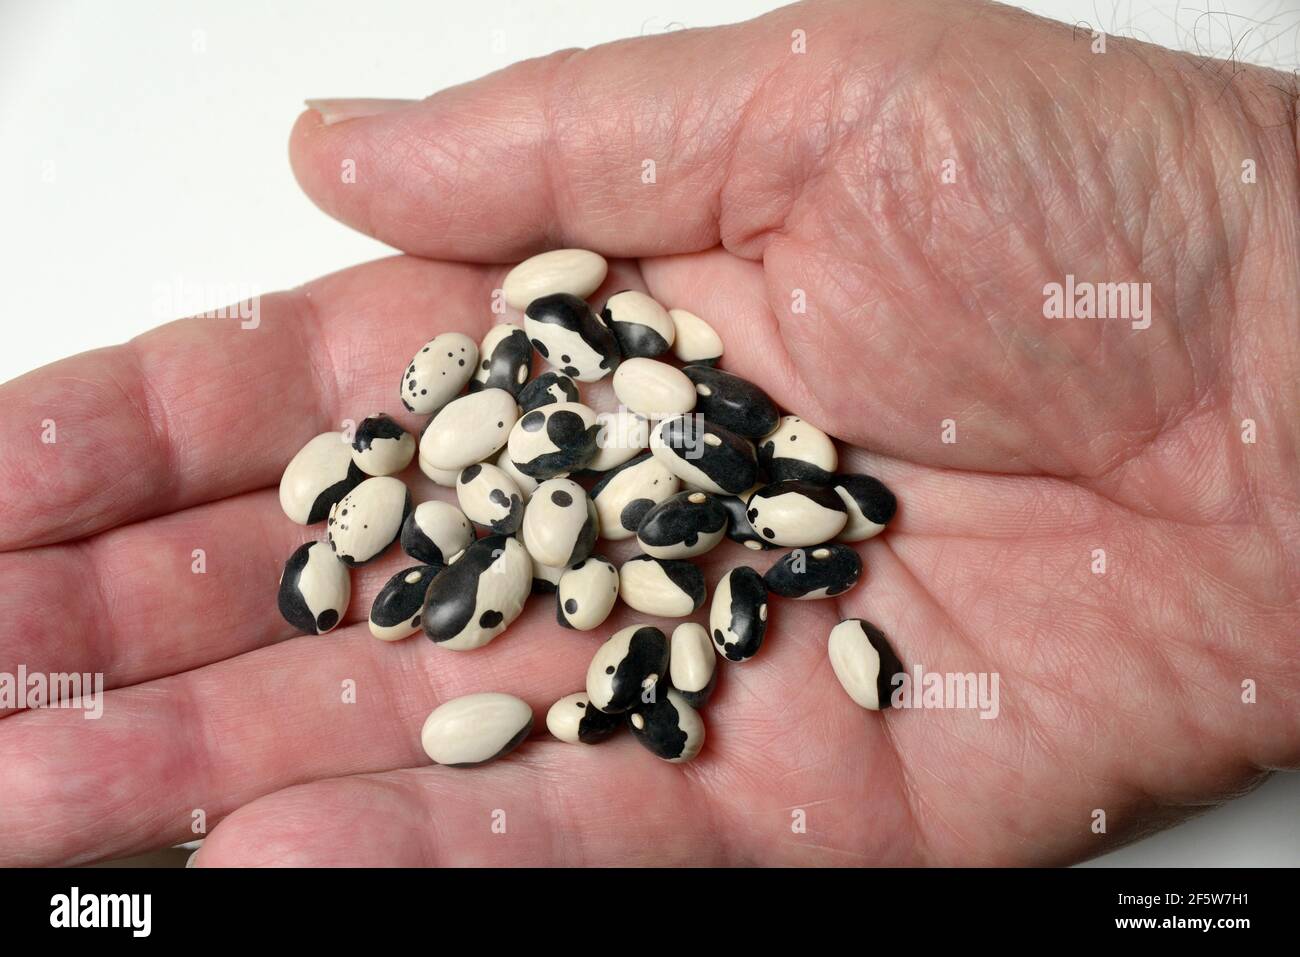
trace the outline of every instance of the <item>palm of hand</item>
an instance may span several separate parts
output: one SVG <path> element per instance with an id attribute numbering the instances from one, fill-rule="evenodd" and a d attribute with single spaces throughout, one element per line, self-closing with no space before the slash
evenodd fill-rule
<path id="1" fill-rule="evenodd" d="M 996 30 L 951 40 L 929 23 L 886 54 L 828 7 L 787 13 L 717 36 L 712 30 L 524 66 L 406 113 L 323 128 L 309 115 L 295 131 L 295 163 L 308 192 L 338 216 L 425 257 L 513 258 L 538 244 L 538 220 L 572 243 L 639 258 L 617 264 L 604 292 L 633 285 L 710 318 L 728 345 L 724 365 L 844 441 L 840 468 L 877 474 L 899 494 L 900 512 L 891 531 L 863 546 L 864 583 L 835 601 L 774 603 L 768 642 L 752 663 L 724 665 L 702 756 L 686 768 L 659 764 L 625 738 L 592 749 L 534 740 L 517 758 L 469 773 L 419 766 L 418 723 L 438 701 L 475 690 L 510 690 L 539 710 L 579 687 L 596 639 L 559 629 L 548 602 L 535 601 L 504 637 L 471 655 L 372 640 L 362 622 L 373 593 L 406 559 L 392 555 L 356 574 L 349 624 L 327 639 L 287 638 L 271 597 L 280 562 L 309 534 L 285 521 L 268 486 L 305 436 L 393 404 L 394 375 L 417 344 L 443 328 L 481 334 L 503 269 L 404 258 L 368 265 L 264 301 L 259 329 L 189 319 L 93 360 L 79 358 L 6 385 L 6 412 L 26 435 L 51 407 L 73 425 L 56 446 L 7 449 L 9 546 L 75 541 L 9 554 L 5 658 L 38 670 L 106 671 L 113 690 L 98 723 L 66 710 L 20 714 L 0 721 L 0 751 L 11 770 L 0 830 L 18 860 L 87 859 L 186 837 L 193 808 L 224 820 L 204 847 L 202 863 L 505 861 L 1057 862 L 1102 850 L 1092 812 L 1105 810 L 1111 840 L 1177 816 L 1164 808 L 1214 800 L 1248 784 L 1261 768 L 1297 764 L 1295 605 L 1284 600 L 1295 543 L 1268 528 L 1287 528 L 1285 442 L 1240 443 L 1241 352 L 1269 320 L 1229 291 L 1278 273 L 1267 257 L 1243 253 L 1267 214 L 1242 200 L 1213 208 L 1186 187 L 1231 150 L 1183 143 L 1176 173 L 1159 172 L 1181 129 L 1177 110 L 1157 114 L 1149 137 L 1124 137 L 1124 118 L 1102 112 L 1100 150 L 1023 135 L 1016 118 L 1050 128 L 1053 106 L 1030 78 L 1042 60 L 1001 61 Z M 999 675 L 998 718 L 963 709 L 863 714 L 839 690 L 824 651 L 830 626 L 851 615 L 881 624 L 907 666 Z M 1155 321 L 1142 331 L 1124 321 L 1041 319 L 1042 286 L 1070 273 L 1089 280 L 1151 282 Z M 748 74 L 696 77 L 711 44 L 782 45 L 794 24 L 837 46 L 834 71 L 810 56 L 761 83 Z M 495 141 L 503 169 L 469 170 L 494 115 L 537 88 L 551 90 L 559 157 L 540 156 L 535 129 L 512 131 L 531 151 Z M 592 92 L 594 77 L 661 76 L 665 48 L 681 59 L 667 131 L 625 121 L 644 109 L 645 88 Z M 34 599 L 51 576 L 85 582 L 53 634 Z M 613 173 L 657 152 L 663 182 L 618 192 Z M 950 65 L 997 62 L 1002 112 L 974 109 L 989 78 Z M 705 562 L 710 585 L 736 561 L 768 562 L 728 544 Z M 720 102 L 746 102 L 743 124 L 700 99 L 705 88 Z M 359 157 L 360 183 L 337 183 L 338 157 Z M 120 479 L 135 469 L 149 472 L 150 497 Z M 186 575 L 193 548 L 205 549 L 207 573 Z M 611 129 L 573 128 L 572 117 L 606 117 Z M 76 542 L 77 537 L 154 513 L 164 515 Z M 1241 702 L 1245 679 L 1265 690 L 1256 706 Z M 1149 183 L 1122 182 L 1117 170 L 1148 169 Z M 956 158 L 957 182 L 941 182 L 944 157 Z M 921 58 L 916 49 L 937 42 L 951 55 Z M 529 185 L 507 196 L 488 184 L 505 180 Z M 558 161 L 568 174 L 558 182 L 537 166 Z M 1053 56 L 1079 58 L 1057 34 Z M 1143 190 L 1163 197 L 1135 211 Z M 621 607 L 607 628 L 635 620 Z M 251 385 L 234 390 L 223 366 Z"/>

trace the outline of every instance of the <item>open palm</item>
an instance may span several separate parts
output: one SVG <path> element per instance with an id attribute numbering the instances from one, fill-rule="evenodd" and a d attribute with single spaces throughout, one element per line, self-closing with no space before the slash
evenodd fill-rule
<path id="1" fill-rule="evenodd" d="M 1070 31 L 993 5 L 870 2 L 793 7 L 743 26 L 670 34 L 532 61 L 409 106 L 325 125 L 309 111 L 293 131 L 293 160 L 302 185 L 329 213 L 408 252 L 263 299 L 256 329 L 230 319 L 183 319 L 122 346 L 68 359 L 1 387 L 0 670 L 106 673 L 103 719 L 57 708 L 4 714 L 0 729 L 0 851 L 5 863 L 82 862 L 190 839 L 195 810 L 213 827 L 198 864 L 640 863 L 1058 863 L 1086 857 L 1253 785 L 1267 769 L 1300 765 L 1296 382 L 1300 349 L 1296 141 L 1281 77 L 1251 70 L 1234 77 L 1157 48 L 1115 42 L 1101 55 Z M 394 552 L 356 571 L 347 622 L 328 637 L 295 637 L 276 612 L 275 583 L 286 556 L 321 532 L 288 522 L 273 487 L 289 457 L 311 436 L 381 409 L 418 428 L 395 400 L 399 371 L 418 345 L 442 330 L 482 336 L 507 263 L 551 246 L 586 246 L 616 258 L 596 301 L 627 287 L 707 317 L 727 344 L 722 364 L 842 441 L 841 469 L 879 475 L 901 505 L 889 532 L 859 547 L 867 569 L 860 586 L 835 600 L 773 603 L 767 643 L 752 662 L 722 663 L 703 754 L 685 767 L 660 763 L 625 735 L 593 748 L 536 737 L 508 759 L 471 771 L 429 766 L 419 747 L 419 724 L 436 704 L 470 691 L 506 691 L 544 709 L 579 688 L 598 640 L 637 617 L 622 605 L 598 633 L 565 632 L 541 598 L 491 646 L 470 653 L 372 639 L 363 621 L 379 585 L 409 559 Z M 966 709 L 863 713 L 839 688 L 825 652 L 828 630 L 846 616 L 881 625 L 907 667 L 999 675 L 997 718 Z M 1043 318 L 1044 284 L 1082 280 L 1151 283 L 1152 321 Z M 727 543 L 702 561 L 710 586 L 737 561 L 765 569 L 774 556 Z M 410 470 L 415 499 L 447 494 Z M 1246 157 L 1261 171 L 1249 186 L 1239 176 Z M 610 403 L 605 383 L 587 392 L 596 406 Z M 634 549 L 597 546 L 618 561 Z"/>

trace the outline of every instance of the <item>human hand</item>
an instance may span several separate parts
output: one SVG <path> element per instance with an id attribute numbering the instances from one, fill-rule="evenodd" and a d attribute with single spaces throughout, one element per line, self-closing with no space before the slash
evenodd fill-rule
<path id="1" fill-rule="evenodd" d="M 409 253 L 262 299 L 259 327 L 194 318 L 18 378 L 0 390 L 7 445 L 0 453 L 5 628 L 0 653 L 10 670 L 104 672 L 111 688 L 98 722 L 69 709 L 14 713 L 0 720 L 0 853 L 7 863 L 80 862 L 189 839 L 194 808 L 216 823 L 197 864 L 652 863 L 1017 864 L 1077 861 L 1251 786 L 1267 768 L 1300 766 L 1296 600 L 1297 162 L 1293 93 L 1285 78 L 1118 41 L 1094 55 L 1087 36 L 998 6 L 875 2 L 794 7 L 741 26 L 669 34 L 529 62 L 415 104 L 327 124 L 312 110 L 294 128 L 292 162 L 305 189 L 328 213 Z M 348 624 L 326 638 L 294 637 L 275 611 L 274 580 L 295 545 L 320 535 L 284 519 L 273 486 L 288 459 L 308 437 L 381 408 L 418 427 L 394 402 L 399 370 L 420 342 L 451 328 L 478 338 L 493 320 L 487 306 L 510 261 L 560 245 L 620 256 L 600 293 L 634 287 L 708 318 L 727 343 L 723 364 L 842 441 L 841 469 L 879 475 L 901 502 L 891 530 L 862 546 L 864 582 L 837 600 L 774 603 L 768 642 L 754 661 L 722 668 L 703 754 L 687 767 L 657 762 L 624 736 L 593 748 L 532 740 L 513 758 L 469 772 L 425 765 L 418 725 L 437 703 L 470 691 L 507 690 L 544 709 L 581 685 L 596 638 L 561 630 L 541 599 L 491 646 L 462 656 L 415 640 L 381 644 L 361 624 L 377 587 L 407 559 L 394 554 L 356 571 Z M 830 626 L 848 616 L 880 624 L 907 667 L 999 675 L 998 718 L 965 709 L 863 713 L 839 689 L 824 651 Z M 1044 318 L 1043 286 L 1079 281 L 1150 283 L 1151 322 Z M 703 561 L 710 586 L 731 563 L 770 561 L 727 543 Z M 599 634 L 641 618 L 620 607 Z M 42 420 L 55 419 L 58 442 L 40 442 Z M 492 833 L 493 810 L 507 811 L 507 836 Z M 193 549 L 205 550 L 206 574 L 190 574 Z M 1093 833 L 1094 808 L 1106 811 L 1107 834 Z M 341 702 L 342 682 L 355 681 L 357 703 Z M 343 160 L 356 162 L 356 182 L 340 181 Z"/>

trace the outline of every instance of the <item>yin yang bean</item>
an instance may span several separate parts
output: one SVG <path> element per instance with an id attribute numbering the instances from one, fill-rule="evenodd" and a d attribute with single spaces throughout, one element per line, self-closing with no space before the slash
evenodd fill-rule
<path id="1" fill-rule="evenodd" d="M 761 646 L 766 632 L 768 614 L 767 593 L 763 578 L 753 569 L 747 566 L 737 566 L 729 571 L 716 585 L 710 610 L 709 623 L 710 631 L 718 653 L 731 661 L 744 661 L 754 656 Z"/>
<path id="2" fill-rule="evenodd" d="M 437 411 L 461 391 L 473 375 L 478 357 L 478 349 L 473 340 L 463 334 L 448 332 L 440 335 L 429 341 L 412 359 L 404 371 L 399 393 L 403 405 L 410 412 L 427 414 Z"/>
<path id="3" fill-rule="evenodd" d="M 669 645 L 662 631 L 650 625 L 631 625 L 616 632 L 597 649 L 587 671 L 586 690 L 590 703 L 606 713 L 624 712 L 655 696 L 658 683 L 667 675 L 669 663 Z"/>
<path id="4" fill-rule="evenodd" d="M 553 371 L 547 371 L 526 384 L 518 393 L 517 400 L 522 412 L 526 413 L 543 406 L 558 403 L 577 403 L 580 397 L 577 386 L 569 376 Z"/>
<path id="5" fill-rule="evenodd" d="M 754 551 L 772 549 L 778 546 L 762 538 L 750 523 L 747 515 L 748 505 L 746 499 L 760 486 L 756 486 L 739 496 L 725 495 L 714 496 L 715 500 L 728 514 L 727 537 Z"/>
<path id="6" fill-rule="evenodd" d="M 688 486 L 720 494 L 738 494 L 753 486 L 757 477 L 757 465 L 754 448 L 748 440 L 704 419 L 699 414 L 689 414 L 666 419 L 651 431 L 650 445 L 652 454 Z"/>
<path id="7" fill-rule="evenodd" d="M 519 471 L 539 479 L 548 479 L 583 468 L 595 456 L 599 432 L 595 413 L 586 404 L 565 402 L 549 405 L 527 412 L 515 423 L 510 432 L 507 446 L 512 462 Z"/>
<path id="8" fill-rule="evenodd" d="M 699 708 L 706 704 L 715 689 L 718 670 L 716 666 L 718 659 L 707 631 L 701 624 L 686 621 L 676 627 L 671 635 L 669 678 L 671 685 L 692 708 Z"/>
<path id="9" fill-rule="evenodd" d="M 325 634 L 338 625 L 347 609 L 351 593 L 351 581 L 348 569 L 325 542 L 308 542 L 296 549 L 286 563 L 281 575 L 278 593 L 278 608 L 285 620 L 304 634 Z"/>
<path id="10" fill-rule="evenodd" d="M 647 452 L 612 470 L 591 488 L 590 496 L 597 509 L 601 537 L 610 540 L 622 540 L 635 535 L 646 513 L 656 504 L 676 493 L 680 487 L 680 481 L 656 458 Z"/>
<path id="11" fill-rule="evenodd" d="M 847 511 L 839 496 L 830 488 L 807 481 L 785 480 L 761 487 L 750 495 L 746 514 L 753 528 L 766 540 L 778 545 L 792 547 L 813 545 L 830 540 L 840 533 L 847 523 Z"/>
<path id="12" fill-rule="evenodd" d="M 365 480 L 334 505 L 330 512 L 327 527 L 327 539 L 342 562 L 349 566 L 362 565 L 376 558 L 397 539 L 412 508 L 410 493 L 404 483 L 394 477 L 374 477 Z"/>
<path id="13" fill-rule="evenodd" d="M 696 393 L 695 409 L 707 419 L 745 438 L 756 439 L 769 435 L 778 427 L 780 416 L 778 409 L 765 391 L 747 380 L 707 365 L 688 365 L 681 370 L 692 383 Z"/>
<path id="14" fill-rule="evenodd" d="M 861 559 L 855 550 L 848 546 L 836 543 L 827 543 L 809 548 L 798 548 L 784 556 L 770 567 L 764 577 L 765 584 L 772 592 L 783 597 L 804 600 L 831 597 L 844 593 L 856 584 L 862 572 Z"/>
<path id="15" fill-rule="evenodd" d="M 424 633 L 434 642 L 451 650 L 472 650 L 487 644 L 500 634 L 518 617 L 531 590 L 533 566 L 523 545 L 513 537 L 494 535 L 480 539 L 469 546 L 430 582 L 421 616 Z"/>
<path id="16" fill-rule="evenodd" d="M 484 390 L 455 399 L 442 408 L 428 425 L 419 443 L 420 464 L 423 470 L 426 462 L 433 468 L 441 470 L 458 470 L 491 457 L 505 444 L 516 421 L 518 413 L 513 394 L 501 389 Z"/>
<path id="17" fill-rule="evenodd" d="M 871 623 L 860 619 L 847 619 L 839 623 L 831 630 L 828 643 L 828 652 L 834 673 L 847 694 L 861 707 L 870 710 L 881 710 L 891 707 L 894 676 L 905 671 L 883 632 Z"/>
<path id="18" fill-rule="evenodd" d="M 332 506 L 367 477 L 353 461 L 351 448 L 342 432 L 327 432 L 314 437 L 295 454 L 284 471 L 279 487 L 279 499 L 282 510 L 294 522 L 301 525 L 311 525 L 326 519 Z"/>
<path id="19" fill-rule="evenodd" d="M 416 565 L 405 568 L 393 575 L 377 594 L 373 602 L 369 617 L 369 628 L 374 637 L 387 641 L 401 640 L 416 633 L 420 627 L 420 615 L 429 583 L 441 567 L 425 565 Z"/>
<path id="20" fill-rule="evenodd" d="M 633 412 L 650 419 L 660 419 L 689 412 L 696 405 L 696 390 L 690 379 L 679 369 L 667 363 L 648 358 L 630 358 L 621 362 L 613 377 L 614 392 L 621 404 Z"/>
<path id="21" fill-rule="evenodd" d="M 696 364 L 715 365 L 723 353 L 723 344 L 721 339 L 709 323 L 695 314 L 680 308 L 669 309 L 669 315 L 674 324 L 675 334 L 672 350 L 674 355 L 684 364 Z"/>
<path id="22" fill-rule="evenodd" d="M 636 357 L 654 358 L 667 352 L 674 343 L 676 331 L 673 321 L 663 306 L 644 293 L 632 289 L 616 293 L 607 300 L 600 316 L 613 333 L 625 358 Z"/>
<path id="23" fill-rule="evenodd" d="M 495 326 L 486 334 L 479 348 L 479 361 L 469 384 L 469 392 L 474 393 L 486 389 L 501 389 L 515 395 L 519 393 L 530 375 L 533 350 L 525 331 L 516 324 L 504 323 Z"/>
<path id="24" fill-rule="evenodd" d="M 595 744 L 607 739 L 624 723 L 621 715 L 608 714 L 591 705 L 586 692 L 578 692 L 564 697 L 555 702 L 549 710 L 546 719 L 547 728 L 554 737 L 567 743 Z"/>
<path id="25" fill-rule="evenodd" d="M 879 534 L 894 516 L 897 506 L 896 498 L 884 484 L 872 476 L 852 474 L 841 474 L 835 476 L 830 484 L 844 503 L 848 516 L 848 523 L 838 536 L 838 540 L 848 542 L 862 541 Z"/>
<path id="26" fill-rule="evenodd" d="M 670 618 L 686 617 L 700 608 L 706 599 L 706 588 L 701 570 L 689 561 L 659 559 L 643 555 L 625 561 L 619 571 L 621 597 L 625 604 L 646 614 Z"/>
<path id="27" fill-rule="evenodd" d="M 457 500 L 466 517 L 478 524 L 489 527 L 495 534 L 512 534 L 518 530 L 522 522 L 525 508 L 523 498 L 516 484 L 502 469 L 490 464 L 474 464 L 461 471 L 457 487 Z"/>
<path id="28" fill-rule="evenodd" d="M 437 764 L 455 767 L 468 767 L 482 764 L 508 754 L 527 738 L 532 728 L 534 718 L 531 706 L 517 697 L 501 693 L 476 693 L 456 698 L 441 705 L 428 716 L 421 731 L 421 744 L 427 756 Z"/>
<path id="29" fill-rule="evenodd" d="M 382 413 L 378 413 L 363 420 L 356 428 L 351 448 L 351 457 L 360 470 L 371 476 L 395 475 L 406 468 L 414 456 L 416 449 L 416 439 L 391 417 Z"/>
<path id="30" fill-rule="evenodd" d="M 692 760 L 699 754 L 705 739 L 705 726 L 698 712 L 675 690 L 669 688 L 665 694 L 658 695 L 653 703 L 641 705 L 629 715 L 628 724 L 636 740 L 658 757 L 673 763 L 684 763 Z"/>
<path id="31" fill-rule="evenodd" d="M 571 479 L 552 479 L 540 485 L 526 506 L 522 528 L 522 540 L 529 554 L 543 565 L 570 567 L 590 556 L 598 533 L 597 513 L 585 490 Z"/>
<path id="32" fill-rule="evenodd" d="M 558 293 L 566 293 L 583 299 L 596 291 L 604 280 L 607 272 L 607 263 L 598 253 L 580 249 L 558 249 L 535 255 L 512 268 L 504 279 L 502 287 L 506 303 L 516 309 L 523 310 L 536 299 Z"/>
<path id="33" fill-rule="evenodd" d="M 596 423 L 598 428 L 596 452 L 584 469 L 590 473 L 604 473 L 619 466 L 645 451 L 648 445 L 650 424 L 646 419 L 627 410 L 622 409 L 611 412 L 597 413 Z"/>
<path id="34" fill-rule="evenodd" d="M 637 533 L 638 544 L 647 555 L 663 559 L 680 559 L 691 558 L 708 552 L 724 539 L 727 526 L 727 513 L 712 494 L 700 491 L 686 491 L 674 495 L 651 508 L 642 520 Z"/>
<path id="35" fill-rule="evenodd" d="M 824 432 L 796 416 L 788 415 L 782 417 L 775 431 L 763 438 L 758 445 L 759 462 L 771 481 L 800 480 L 829 483 L 838 464 L 838 456 L 833 442 Z"/>
<path id="36" fill-rule="evenodd" d="M 528 305 L 525 316 L 525 329 L 532 344 L 539 354 L 558 370 L 580 382 L 596 381 L 613 372 L 619 363 L 620 353 L 614 336 L 581 298 L 566 294 L 557 294 L 536 299 Z"/>
<path id="37" fill-rule="evenodd" d="M 455 506 L 439 500 L 432 500 L 416 506 L 407 517 L 402 527 L 400 539 L 402 551 L 418 561 L 430 565 L 443 565 L 448 563 L 451 557 L 460 553 L 475 539 L 475 531 L 467 516 Z"/>
<path id="38" fill-rule="evenodd" d="M 618 571 L 609 560 L 601 556 L 594 556 L 575 564 L 561 575 L 557 587 L 557 621 L 563 627 L 576 630 L 591 630 L 600 626 L 609 616 L 617 600 L 619 588 Z"/>

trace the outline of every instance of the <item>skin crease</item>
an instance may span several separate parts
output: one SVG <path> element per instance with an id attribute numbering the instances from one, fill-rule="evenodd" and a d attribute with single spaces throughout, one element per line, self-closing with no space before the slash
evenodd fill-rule
<path id="1" fill-rule="evenodd" d="M 872 2 L 796 6 L 736 27 L 678 32 L 530 61 L 399 110 L 327 126 L 309 110 L 292 131 L 292 165 L 305 190 L 327 213 L 412 255 L 364 265 L 262 300 L 258 330 L 203 318 L 172 323 L 122 346 L 58 362 L 0 387 L 0 622 L 0 671 L 104 671 L 110 687 L 99 722 L 62 709 L 0 716 L 0 864 L 89 862 L 189 839 L 196 807 L 211 828 L 197 864 L 1062 864 L 1091 856 L 1252 788 L 1269 769 L 1300 767 L 1298 443 L 1300 182 L 1292 79 L 1111 38 L 1103 56 L 1069 28 L 991 4 Z M 772 603 L 768 638 L 755 660 L 721 667 L 701 757 L 685 767 L 656 762 L 626 734 L 593 748 L 535 737 L 508 759 L 473 771 L 428 767 L 417 742 L 424 716 L 449 697 L 489 689 L 522 695 L 541 717 L 555 699 L 579 689 L 597 640 L 642 617 L 621 606 L 597 633 L 565 633 L 541 599 L 493 644 L 470 654 L 371 639 L 364 623 L 374 592 L 408 559 L 395 551 L 357 571 L 346 621 L 328 638 L 294 637 L 275 611 L 275 578 L 294 546 L 318 536 L 281 515 L 274 486 L 291 454 L 314 434 L 381 407 L 418 435 L 421 419 L 394 408 L 400 371 L 415 345 L 453 328 L 479 339 L 491 320 L 485 305 L 513 261 L 563 245 L 620 257 L 593 302 L 630 287 L 709 319 L 727 344 L 722 364 L 842 441 L 841 469 L 871 471 L 898 493 L 900 512 L 886 535 L 859 545 L 863 582 L 838 600 Z M 974 711 L 861 712 L 836 684 L 824 646 L 843 617 L 864 617 L 883 628 L 906 666 L 1000 674 L 1000 716 L 982 721 Z M 1042 318 L 1044 283 L 1079 280 L 1151 282 L 1153 323 Z M 726 545 L 702 559 L 710 587 L 738 560 L 763 571 L 779 556 Z M 79 582 L 49 617 L 49 581 Z M 41 444 L 39 422 L 56 418 L 58 443 Z M 508 838 L 491 833 L 495 808 L 508 813 Z M 1258 183 L 1240 183 L 1244 158 L 1256 160 Z M 342 159 L 356 160 L 357 182 L 340 183 Z M 943 159 L 956 159 L 957 182 L 940 183 Z M 789 52 L 793 29 L 806 31 L 807 53 Z M 357 704 L 339 703 L 344 680 L 356 681 Z M 640 182 L 643 159 L 656 160 L 657 183 Z M 1241 442 L 1242 419 L 1257 422 L 1258 442 Z M 940 442 L 943 419 L 956 420 L 957 442 Z M 806 291 L 807 313 L 791 313 L 792 290 Z M 1094 548 L 1107 552 L 1106 574 L 1091 573 Z M 1094 808 L 1106 811 L 1107 833 L 1092 833 Z M 1241 703 L 1244 679 L 1258 687 L 1257 704 Z M 597 547 L 620 563 L 634 547 Z M 208 573 L 187 573 L 201 546 Z"/>

